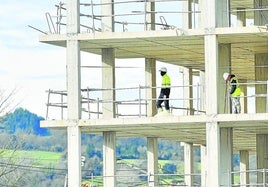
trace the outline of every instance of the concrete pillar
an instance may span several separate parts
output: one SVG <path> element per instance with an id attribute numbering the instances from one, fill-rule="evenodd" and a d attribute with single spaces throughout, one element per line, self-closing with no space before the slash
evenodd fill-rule
<path id="1" fill-rule="evenodd" d="M 205 14 L 203 14 L 204 25 L 206 34 L 205 35 L 205 61 L 206 83 L 206 113 L 208 116 L 208 120 L 206 124 L 207 163 L 209 163 L 209 167 L 207 167 L 206 187 L 218 187 L 222 185 L 228 184 L 230 180 L 230 176 L 225 178 L 221 177 L 222 175 L 226 176 L 226 172 L 231 171 L 231 165 L 229 162 L 232 156 L 231 154 L 232 144 L 231 136 L 229 130 L 224 129 L 220 129 L 218 122 L 211 120 L 209 120 L 209 116 L 215 115 L 219 113 L 219 105 L 220 107 L 219 94 L 220 90 L 219 79 L 222 79 L 222 74 L 219 74 L 219 58 L 221 58 L 219 55 L 219 45 L 214 31 L 215 27 L 229 26 L 228 1 L 226 0 L 222 1 L 210 0 L 203 0 L 204 5 L 206 5 L 205 9 Z M 227 154 L 226 152 L 224 155 L 223 148 L 228 148 Z M 222 154 L 228 158 L 223 158 Z"/>
<path id="2" fill-rule="evenodd" d="M 246 26 L 246 15 L 245 8 L 237 8 L 237 27 L 242 27 Z"/>
<path id="3" fill-rule="evenodd" d="M 194 156 L 193 147 L 193 143 L 184 143 L 184 167 L 185 181 L 185 185 L 188 186 L 193 186 L 194 184 L 194 176 L 192 175 L 194 172 Z"/>
<path id="4" fill-rule="evenodd" d="M 105 15 L 102 17 L 101 18 L 101 26 L 102 32 L 114 32 L 114 3 L 113 5 L 114 0 L 101 0 L 101 15 Z"/>
<path id="5" fill-rule="evenodd" d="M 230 27 L 231 20 L 229 19 L 231 19 L 229 14 L 230 8 L 230 0 L 220 0 L 222 1 L 215 0 L 216 2 L 216 10 L 215 8 L 216 14 L 215 13 L 216 17 L 216 27 Z M 210 7 L 209 4 L 208 7 Z"/>
<path id="6" fill-rule="evenodd" d="M 255 85 L 255 90 L 256 94 L 267 94 L 267 89 L 266 82 L 268 79 L 268 68 L 262 68 L 266 66 L 267 66 L 268 58 L 268 52 L 265 54 L 256 54 L 255 57 L 255 80 L 258 81 L 265 81 L 265 83 L 263 84 L 259 84 Z M 266 97 L 257 97 L 256 100 L 256 113 L 265 113 L 266 111 Z"/>
<path id="7" fill-rule="evenodd" d="M 104 187 L 115 187 L 116 185 L 116 180 L 115 176 L 116 172 L 116 134 L 115 132 L 103 132 L 103 181 Z"/>
<path id="8" fill-rule="evenodd" d="M 183 86 L 183 107 L 188 110 L 184 110 L 183 113 L 185 115 L 192 115 L 194 114 L 193 105 L 193 86 L 192 88 L 193 82 L 193 72 L 191 68 L 183 68 Z"/>
<path id="9" fill-rule="evenodd" d="M 182 11 L 186 13 L 183 13 L 182 18 L 182 28 L 185 29 L 192 29 L 193 25 L 192 20 L 192 12 L 191 14 L 192 9 L 192 5 L 193 1 L 192 3 L 193 0 L 190 0 L 186 1 L 182 1 Z"/>
<path id="10" fill-rule="evenodd" d="M 206 0 L 200 0 L 198 1 L 199 5 L 199 12 L 200 10 L 198 22 L 199 28 L 203 28 L 207 27 L 205 25 L 205 13 L 206 5 L 204 4 Z"/>
<path id="11" fill-rule="evenodd" d="M 206 86 L 206 114 L 209 115 L 218 114 L 218 97 L 217 93 L 218 87 L 217 81 L 218 71 L 218 42 L 215 34 L 214 33 L 214 29 L 216 26 L 216 17 L 215 12 L 216 4 L 215 0 L 211 1 L 207 0 L 203 0 L 203 3 L 208 7 L 204 7 L 204 14 L 201 16 L 204 21 L 204 25 L 206 33 L 205 38 L 205 70 L 206 76 L 205 74 Z M 219 126 L 217 122 L 206 122 L 206 135 L 207 157 L 207 163 L 209 163 L 209 167 L 207 167 L 206 183 L 207 187 L 220 187 L 220 169 L 219 165 L 220 159 L 220 147 L 219 143 L 220 137 L 220 130 Z"/>
<path id="12" fill-rule="evenodd" d="M 267 8 L 268 4 L 268 1 L 266 0 L 254 0 L 254 8 L 258 10 L 255 11 L 254 12 L 254 25 L 262 25 L 267 24 L 268 13 L 267 9 L 266 11 L 262 11 L 258 9 L 262 9 Z"/>
<path id="13" fill-rule="evenodd" d="M 68 186 L 75 187 L 81 187 L 81 129 L 77 126 L 77 122 L 81 117 L 81 87 L 80 52 L 79 41 L 77 40 L 77 36 L 80 31 L 80 20 L 79 16 L 80 12 L 80 1 L 67 0 L 66 4 L 67 10 L 67 47 L 66 51 L 67 55 L 67 89 L 68 95 L 67 106 L 67 111 L 68 119 L 75 120 L 73 124 L 67 127 L 68 147 Z"/>
<path id="14" fill-rule="evenodd" d="M 218 71 L 219 73 L 218 83 L 219 87 L 218 91 L 219 99 L 219 113 L 230 113 L 230 104 L 228 98 L 229 93 L 227 88 L 226 86 L 226 82 L 223 78 L 224 71 L 225 72 L 231 72 L 231 44 L 220 44 L 219 47 L 219 67 L 220 67 Z"/>
<path id="15" fill-rule="evenodd" d="M 220 128 L 220 174 L 220 185 L 223 186 L 231 186 L 233 183 L 233 179 L 230 173 L 231 172 L 233 171 L 233 129 L 231 128 Z"/>
<path id="16" fill-rule="evenodd" d="M 156 115 L 156 100 L 150 100 L 151 99 L 156 99 L 156 59 L 149 58 L 145 58 L 145 85 L 151 88 L 146 89 L 146 98 L 149 99 L 148 101 L 147 110 L 146 112 L 148 117 L 150 117 Z M 146 10 L 145 19 L 145 30 L 155 30 L 155 2 L 151 1 L 153 2 L 146 2 L 145 5 Z"/>
<path id="17" fill-rule="evenodd" d="M 156 115 L 156 78 L 156 61 L 155 59 L 147 58 L 145 60 L 145 85 L 149 87 L 149 88 L 146 89 L 146 98 L 148 99 L 147 112 L 146 112 L 148 117 L 150 117 Z M 154 100 L 151 100 L 152 99 Z"/>
<path id="18" fill-rule="evenodd" d="M 205 111 L 206 101 L 205 103 L 206 99 L 205 86 L 206 82 L 205 84 L 205 73 L 203 71 L 199 71 L 200 87 L 199 93 L 200 97 L 199 108 L 201 111 Z M 203 114 L 202 112 L 201 114 Z"/>
<path id="19" fill-rule="evenodd" d="M 145 23 L 145 30 L 155 30 L 155 2 L 153 1 L 149 2 L 146 2 L 145 6 L 146 9 L 145 20 L 146 18 Z"/>
<path id="20" fill-rule="evenodd" d="M 240 173 L 241 171 L 240 176 L 240 186 L 245 187 L 250 186 L 245 184 L 249 184 L 249 172 L 245 172 L 249 170 L 249 151 L 245 150 L 241 150 L 239 151 L 240 155 Z"/>
<path id="21" fill-rule="evenodd" d="M 104 67 L 102 70 L 102 89 L 110 89 L 102 92 L 102 99 L 107 102 L 102 103 L 102 118 L 105 119 L 115 118 L 115 89 L 114 91 L 115 85 L 115 56 L 114 49 L 110 48 L 102 48 L 102 66 Z M 115 175 L 116 167 L 116 155 L 115 157 L 116 149 L 116 144 L 115 140 L 116 134 L 115 132 L 103 132 L 103 174 L 104 178 L 103 181 L 104 187 L 115 187 L 116 185 Z M 101 24 L 102 32 L 114 32 L 114 7 L 113 0 L 101 0 L 101 15 L 105 15 L 101 19 Z"/>
<path id="22" fill-rule="evenodd" d="M 102 114 L 103 112 L 102 118 L 105 119 L 114 118 L 115 116 L 115 102 L 114 104 L 115 98 L 115 89 L 114 91 L 115 85 L 115 58 L 114 49 L 102 49 L 102 66 L 105 68 L 102 68 L 102 87 L 103 89 L 107 89 L 109 90 L 104 90 L 102 94 L 102 99 L 106 102 L 102 103 Z"/>
<path id="23" fill-rule="evenodd" d="M 268 59 L 268 53 L 264 54 L 256 54 L 255 57 L 255 64 L 256 68 L 255 69 L 255 80 L 258 81 L 264 81 L 268 80 L 268 72 L 267 74 L 268 69 L 267 68 L 263 68 L 260 66 L 265 65 L 265 61 L 266 63 Z M 262 25 L 267 24 L 268 12 L 268 11 L 263 11 L 258 10 L 254 11 L 254 25 Z M 268 109 L 266 109 L 265 103 L 267 103 L 266 98 L 262 97 L 258 97 L 260 98 L 256 98 L 256 113 L 268 112 Z M 255 0 L 254 3 L 254 7 L 255 9 L 259 9 L 264 8 L 268 6 L 268 1 L 260 0 Z M 267 90 L 265 85 L 257 85 L 256 84 L 255 89 L 256 94 L 261 94 L 266 93 L 265 89 Z"/>
<path id="24" fill-rule="evenodd" d="M 158 143 L 157 138 L 153 138 L 149 137 L 147 139 L 147 171 L 149 179 L 148 180 L 148 187 L 157 187 L 158 185 Z"/>
<path id="25" fill-rule="evenodd" d="M 202 145 L 200 146 L 201 158 L 201 187 L 206 187 L 206 181 L 207 165 L 207 155 L 206 146 Z"/>
<path id="26" fill-rule="evenodd" d="M 257 134 L 256 136 L 256 140 L 257 162 L 257 169 L 267 169 L 268 167 L 268 135 L 266 134 Z M 262 172 L 258 172 L 257 177 L 257 181 L 259 184 L 263 184 L 264 180 L 267 184 L 268 180 L 268 172 L 266 172 L 265 176 L 265 180 L 264 177 L 264 173 Z"/>
<path id="27" fill-rule="evenodd" d="M 246 82 L 247 84 L 246 80 L 243 80 L 239 79 L 238 82 L 239 80 L 241 91 L 241 95 L 240 99 L 241 105 L 241 113 L 248 113 L 247 104 L 248 106 L 248 98 L 246 97 L 247 95 L 247 86 Z"/>
<path id="28" fill-rule="evenodd" d="M 206 181 L 206 187 L 220 187 L 220 174 L 221 176 L 220 169 L 220 129 L 218 123 L 214 122 L 210 122 L 212 123 L 206 123 L 206 137 L 207 145 L 206 143 L 207 149 L 207 159 L 206 163 L 208 164 L 207 170 Z"/>
<path id="29" fill-rule="evenodd" d="M 220 128 L 218 123 L 214 122 L 211 122 L 206 124 L 207 146 L 207 163 L 209 163 L 209 167 L 207 167 L 206 187 L 225 186 L 230 186 L 233 181 L 231 176 L 230 173 L 233 169 L 233 160 L 232 129 L 230 128 Z"/>

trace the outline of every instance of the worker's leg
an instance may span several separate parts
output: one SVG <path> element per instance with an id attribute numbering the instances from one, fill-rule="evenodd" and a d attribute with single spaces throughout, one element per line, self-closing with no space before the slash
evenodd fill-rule
<path id="1" fill-rule="evenodd" d="M 165 93 L 161 92 L 158 98 L 157 103 L 157 108 L 158 112 L 162 111 L 162 107 L 161 104 L 162 104 L 164 100 L 163 101 L 164 95 L 164 94 Z"/>
<path id="2" fill-rule="evenodd" d="M 169 103 L 169 101 L 170 89 L 166 89 L 165 92 L 165 98 L 164 102 L 165 106 L 165 108 L 168 112 L 170 110 Z"/>
<path id="3" fill-rule="evenodd" d="M 240 99 L 239 97 L 233 97 L 231 98 L 232 104 L 232 112 L 233 114 L 237 114 L 241 112 L 241 108 Z"/>
<path id="4" fill-rule="evenodd" d="M 235 97 L 234 100 L 236 111 L 237 115 L 239 113 L 241 113 L 241 106 L 240 101 L 240 97 Z"/>

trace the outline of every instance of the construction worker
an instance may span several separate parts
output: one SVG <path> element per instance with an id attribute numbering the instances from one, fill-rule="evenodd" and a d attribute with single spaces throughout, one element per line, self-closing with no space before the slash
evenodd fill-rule
<path id="1" fill-rule="evenodd" d="M 231 96 L 232 108 L 232 112 L 233 114 L 237 114 L 241 112 L 241 106 L 240 101 L 241 89 L 239 87 L 238 80 L 234 74 L 230 74 L 226 72 L 223 75 L 223 77 L 227 84 L 228 82 L 229 84 L 229 88 L 228 86 L 229 93 Z"/>
<path id="2" fill-rule="evenodd" d="M 169 114 L 170 110 L 169 103 L 170 87 L 171 83 L 170 78 L 167 74 L 167 69 L 166 67 L 162 67 L 159 71 L 162 77 L 162 80 L 160 94 L 157 101 L 157 109 L 158 113 L 163 111 L 163 110 L 161 105 L 164 101 L 165 109 Z"/>

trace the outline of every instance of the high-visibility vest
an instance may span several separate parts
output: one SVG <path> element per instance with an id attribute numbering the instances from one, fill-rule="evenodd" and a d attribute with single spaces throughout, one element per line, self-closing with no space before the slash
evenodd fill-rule
<path id="1" fill-rule="evenodd" d="M 236 82 L 236 87 L 235 91 L 231 94 L 232 97 L 236 97 L 241 95 L 241 90 L 239 86 L 238 79 L 235 77 L 234 77 L 230 79 L 230 83 L 231 83 L 229 88 L 231 91 L 232 85 L 231 81 L 232 82 L 234 79 Z"/>
<path id="2" fill-rule="evenodd" d="M 169 88 L 171 84 L 170 77 L 166 74 L 162 76 L 162 88 Z"/>

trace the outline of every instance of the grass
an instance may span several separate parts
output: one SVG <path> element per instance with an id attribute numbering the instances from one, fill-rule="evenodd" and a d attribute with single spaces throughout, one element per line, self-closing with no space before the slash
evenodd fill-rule
<path id="1" fill-rule="evenodd" d="M 27 161 L 29 161 L 28 160 L 33 162 L 33 165 L 50 166 L 56 164 L 59 160 L 62 155 L 61 153 L 52 152 L 46 151 L 34 151 L 16 150 L 2 150 L 4 149 L 0 150 L 0 158 L 6 159 L 19 160 L 21 161 L 19 162 Z"/>

